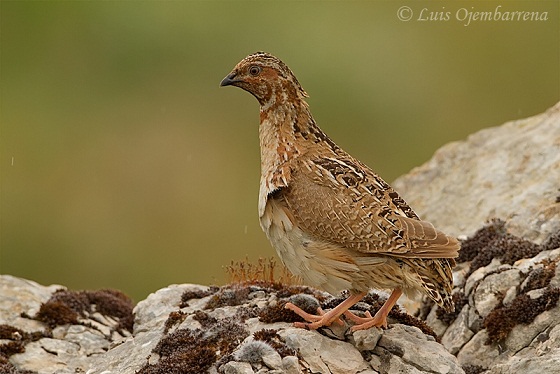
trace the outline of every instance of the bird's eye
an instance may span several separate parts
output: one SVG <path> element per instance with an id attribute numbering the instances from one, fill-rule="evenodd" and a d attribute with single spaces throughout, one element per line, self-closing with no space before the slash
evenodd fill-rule
<path id="1" fill-rule="evenodd" d="M 260 67 L 255 65 L 250 67 L 249 72 L 251 75 L 256 76 L 261 72 L 261 68 Z"/>

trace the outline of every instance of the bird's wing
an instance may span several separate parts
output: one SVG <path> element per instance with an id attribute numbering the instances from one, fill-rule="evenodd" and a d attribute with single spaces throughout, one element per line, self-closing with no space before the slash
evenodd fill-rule
<path id="1" fill-rule="evenodd" d="M 352 157 L 324 157 L 307 160 L 293 171 L 290 186 L 286 189 L 283 197 L 299 225 L 307 232 L 317 239 L 333 243 L 365 253 L 375 253 L 401 257 L 432 258 L 453 258 L 458 255 L 459 245 L 456 239 L 448 236 L 435 228 L 432 224 L 421 220 L 395 191 L 369 168 Z"/>

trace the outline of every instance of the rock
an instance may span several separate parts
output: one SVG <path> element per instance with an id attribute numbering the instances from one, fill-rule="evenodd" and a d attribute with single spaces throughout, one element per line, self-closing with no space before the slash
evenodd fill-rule
<path id="1" fill-rule="evenodd" d="M 500 264 L 499 259 L 493 259 L 489 265 L 481 267 L 473 271 L 471 275 L 466 279 L 464 286 L 464 292 L 469 295 L 471 294 L 474 287 L 477 286 L 484 277 L 486 275 L 495 271 L 499 268 Z"/>
<path id="2" fill-rule="evenodd" d="M 551 373 L 551 374 L 560 372 L 560 352 L 556 352 L 553 356 L 545 357 L 519 358 L 514 358 L 506 364 L 500 364 L 496 365 L 490 370 L 485 373 L 487 374 L 506 374 L 515 373 L 534 374 Z"/>
<path id="3" fill-rule="evenodd" d="M 442 338 L 441 342 L 444 346 L 450 353 L 455 355 L 472 337 L 474 333 L 469 327 L 468 321 L 469 315 L 469 307 L 465 305 L 453 323 L 449 326 L 448 331 Z"/>
<path id="4" fill-rule="evenodd" d="M 268 354 L 264 355 L 263 354 L 262 360 L 265 365 L 269 368 L 272 369 L 281 369 L 282 367 L 282 359 L 278 352 L 275 351 Z"/>
<path id="5" fill-rule="evenodd" d="M 382 349 L 384 353 L 389 352 L 398 357 L 399 366 L 402 364 L 416 369 L 416 372 L 451 373 L 462 373 L 464 372 L 458 363 L 455 357 L 449 353 L 442 354 L 441 349 L 441 344 L 429 340 L 418 328 L 402 325 L 397 325 L 392 328 L 385 331 L 378 343 L 376 349 Z"/>
<path id="6" fill-rule="evenodd" d="M 491 218 L 500 218 L 507 222 L 507 229 L 513 234 L 540 243 L 550 235 L 560 230 L 560 205 L 556 202 L 559 195 L 560 165 L 560 102 L 544 113 L 533 117 L 509 122 L 501 126 L 485 129 L 469 136 L 466 140 L 449 143 L 438 150 L 428 162 L 394 181 L 393 186 L 422 218 L 430 222 L 443 231 L 456 236 L 471 235 Z"/>
<path id="7" fill-rule="evenodd" d="M 523 348 L 533 346 L 532 342 L 541 334 L 548 335 L 547 331 L 550 330 L 550 326 L 558 326 L 560 322 L 560 306 L 555 307 L 555 308 L 545 311 L 537 316 L 531 323 L 526 325 L 520 324 L 514 327 L 504 342 L 504 345 L 506 349 L 512 352 L 517 352 L 522 350 Z M 537 348 L 532 348 L 537 350 L 540 345 L 541 341 L 537 340 L 536 343 Z M 558 342 L 558 346 L 560 349 L 560 342 Z"/>
<path id="8" fill-rule="evenodd" d="M 457 354 L 457 359 L 461 365 L 466 365 L 479 366 L 483 368 L 489 368 L 498 363 L 499 363 L 498 357 L 500 356 L 500 350 L 498 346 L 487 345 L 485 344 L 488 340 L 488 334 L 486 330 L 481 330 L 470 339 Z"/>
<path id="9" fill-rule="evenodd" d="M 21 371 L 27 370 L 42 373 L 65 373 L 86 372 L 96 356 L 104 355 L 110 347 L 118 343 L 131 334 L 126 328 L 132 329 L 132 318 L 132 305 L 127 297 L 117 291 L 72 292 L 61 286 L 56 285 L 45 287 L 34 282 L 2 274 L 0 278 L 0 333 L 14 331 L 10 336 L 2 336 L 0 342 L 0 363 L 4 357 L 2 353 L 7 351 L 1 347 L 20 346 L 9 358 L 9 362 Z"/>
<path id="10" fill-rule="evenodd" d="M 25 347 L 25 353 L 15 354 L 10 357 L 10 362 L 16 367 L 21 370 L 28 370 L 36 372 L 55 373 L 62 371 L 68 368 L 68 364 L 60 358 L 55 353 L 45 350 L 41 341 L 29 342 Z"/>
<path id="11" fill-rule="evenodd" d="M 456 285 L 456 293 L 462 297 L 461 311 L 455 315 L 442 316 L 450 324 L 444 331 L 441 337 L 442 342 L 450 352 L 456 354 L 460 364 L 464 367 L 472 366 L 474 371 L 486 369 L 496 373 L 507 372 L 525 372 L 533 369 L 542 362 L 540 374 L 556 372 L 548 371 L 560 358 L 560 339 L 556 339 L 560 331 L 560 307 L 559 303 L 560 291 L 557 286 L 560 258 L 560 249 L 545 250 L 551 246 L 548 241 L 537 247 L 525 246 L 539 252 L 531 258 L 515 259 L 526 254 L 523 250 L 514 256 L 511 251 L 505 253 L 500 250 L 502 246 L 515 252 L 519 249 L 510 244 L 522 243 L 519 239 L 505 232 L 496 234 L 499 238 L 491 239 L 489 247 L 485 247 L 477 236 L 489 230 L 483 229 L 463 243 L 465 251 L 469 252 L 476 248 L 479 252 L 470 263 L 469 274 L 463 284 Z M 480 266 L 489 251 L 497 256 L 487 266 Z M 433 308 L 427 317 L 436 320 L 440 318 Z M 489 225 L 501 227 L 497 222 Z M 500 264 L 507 260 L 509 264 Z M 473 243 L 481 244 L 478 248 Z M 472 257 L 474 252 L 467 254 Z"/>
<path id="12" fill-rule="evenodd" d="M 300 368 L 299 361 L 297 357 L 295 356 L 287 356 L 282 359 L 282 368 L 285 374 L 301 374 L 302 372 Z"/>
<path id="13" fill-rule="evenodd" d="M 361 351 L 373 350 L 377 344 L 379 340 L 383 334 L 381 330 L 377 329 L 369 329 L 367 330 L 360 330 L 353 333 L 353 336 L 355 343 L 356 348 Z"/>
<path id="14" fill-rule="evenodd" d="M 504 270 L 494 274 L 489 275 L 482 280 L 478 285 L 474 293 L 474 303 L 476 311 L 481 317 L 485 317 L 501 303 L 500 295 L 504 295 L 509 288 L 518 286 L 520 282 L 520 272 L 516 269 L 510 269 L 508 270 Z"/>
<path id="15" fill-rule="evenodd" d="M 460 364 L 474 372 L 486 370 L 490 373 L 557 373 L 560 356 L 558 333 L 560 310 L 558 306 L 560 279 L 560 194 L 558 182 L 560 178 L 560 103 L 540 115 L 481 131 L 462 141 L 449 144 L 440 149 L 429 162 L 397 180 L 393 185 L 420 215 L 445 232 L 465 238 L 454 275 L 456 296 L 462 301 L 456 313 L 445 314 L 433 307 L 427 315 L 427 321 L 439 335 L 442 342 L 451 353 L 456 354 Z M 483 223 L 499 217 L 506 222 L 494 221 L 481 230 Z"/>
<path id="16" fill-rule="evenodd" d="M 252 370 L 251 364 L 244 362 L 238 362 L 232 361 L 225 364 L 223 369 L 225 374 L 252 374 L 256 373 Z"/>
<path id="17" fill-rule="evenodd" d="M 560 314 L 560 291 L 552 281 L 557 279 L 560 270 L 560 249 L 544 250 L 549 245 L 545 243 L 537 248 L 540 252 L 533 257 L 514 261 L 512 265 L 499 263 L 504 259 L 499 257 L 493 259 L 490 264 L 471 271 L 464 284 L 456 286 L 456 292 L 462 295 L 466 302 L 458 313 L 450 319 L 449 325 L 441 336 L 441 341 L 450 352 L 457 355 L 458 362 L 465 368 L 469 366 L 490 370 L 491 373 L 513 372 L 528 372 L 542 363 L 540 374 L 556 372 L 548 371 L 560 357 Z M 504 232 L 501 238 L 492 245 L 503 245 L 509 248 L 509 242 L 516 243 L 518 239 Z M 476 237 L 464 243 L 466 249 L 471 250 Z M 439 319 L 433 308 L 429 315 L 429 319 Z M 483 256 L 489 248 L 481 247 L 480 250 Z M 476 266 L 476 259 L 471 262 L 471 267 Z"/>
<path id="18" fill-rule="evenodd" d="M 419 374 L 424 372 L 411 365 L 406 363 L 400 358 L 383 349 L 382 347 L 377 350 L 382 359 L 378 364 L 371 364 L 379 373 L 388 374 Z"/>
<path id="19" fill-rule="evenodd" d="M 21 317 L 22 313 L 33 315 L 37 313 L 42 303 L 46 302 L 56 290 L 65 289 L 65 287 L 57 285 L 52 285 L 48 287 L 43 286 L 33 281 L 19 278 L 8 275 L 2 275 L 2 281 L 0 284 L 0 311 L 4 312 L 0 314 L 0 324 L 6 324 L 20 329 L 27 332 L 32 332 L 44 329 L 44 325 L 38 321 Z"/>
<path id="20" fill-rule="evenodd" d="M 220 289 L 194 285 L 173 285 L 153 293 L 134 308 L 135 319 L 132 334 L 114 342 L 107 329 L 115 329 L 115 318 L 98 310 L 91 314 L 106 333 L 88 326 L 87 319 L 50 327 L 39 321 L 39 331 L 50 332 L 51 336 L 39 336 L 37 340 L 25 343 L 25 352 L 10 355 L 10 361 L 15 367 L 44 373 L 133 374 L 148 374 L 182 369 L 184 372 L 296 374 L 308 372 L 342 374 L 371 374 L 379 372 L 397 372 L 404 368 L 415 373 L 432 373 L 436 370 L 445 373 L 463 373 L 456 360 L 431 335 L 425 335 L 419 328 L 398 324 L 390 325 L 387 330 L 375 329 L 350 334 L 348 325 L 337 327 L 339 331 L 336 335 L 329 329 L 313 331 L 292 327 L 292 323 L 280 322 L 286 318 L 295 318 L 294 314 L 285 315 L 283 305 L 291 294 L 308 293 L 321 302 L 324 308 L 330 301 L 326 295 L 305 287 L 279 289 L 260 285 L 228 285 Z M 0 290 L 14 283 L 46 291 L 41 299 L 46 303 L 53 289 L 10 277 L 0 276 Z M 16 321 L 8 309 L 0 311 L 0 315 Z M 12 333 L 12 339 L 18 339 L 19 333 Z M 364 302 L 361 307 L 372 307 Z M 262 319 L 276 319 L 268 322 Z M 426 361 L 433 361 L 430 367 Z"/>
<path id="21" fill-rule="evenodd" d="M 438 337 L 439 337 L 443 336 L 449 325 L 439 319 L 437 313 L 437 308 L 432 307 L 427 317 L 426 318 L 426 322 L 434 331 Z"/>
<path id="22" fill-rule="evenodd" d="M 186 293 L 199 294 L 203 295 L 209 292 L 210 287 L 187 284 L 182 285 L 171 285 L 151 294 L 134 308 L 135 320 L 133 337 L 127 339 L 120 344 L 107 351 L 104 355 L 100 355 L 92 358 L 88 374 L 135 373 L 145 365 L 147 358 L 152 358 L 150 354 L 162 337 L 165 329 L 165 323 L 168 319 L 171 312 L 176 311 L 181 300 L 181 296 Z M 198 299 L 189 300 L 190 305 L 187 309 L 195 310 L 205 304 Z"/>
<path id="23" fill-rule="evenodd" d="M 369 367 L 358 350 L 349 343 L 331 339 L 324 336 L 315 331 L 310 331 L 289 327 L 278 334 L 284 338 L 287 346 L 298 351 L 309 368 L 312 372 L 329 373 L 338 373 L 342 374 L 357 373 Z"/>

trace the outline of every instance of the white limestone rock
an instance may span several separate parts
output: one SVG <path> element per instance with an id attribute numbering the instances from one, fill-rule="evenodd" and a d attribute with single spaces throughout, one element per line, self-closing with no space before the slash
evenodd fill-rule
<path id="1" fill-rule="evenodd" d="M 450 143 L 440 148 L 428 162 L 394 181 L 393 186 L 422 218 L 432 223 L 442 231 L 455 236 L 472 234 L 491 218 L 500 218 L 506 222 L 508 230 L 513 234 L 539 243 L 560 229 L 560 206 L 557 202 L 560 174 L 560 102 L 543 113 L 532 117 L 509 122 L 500 126 L 485 129 L 471 135 L 465 140 Z"/>

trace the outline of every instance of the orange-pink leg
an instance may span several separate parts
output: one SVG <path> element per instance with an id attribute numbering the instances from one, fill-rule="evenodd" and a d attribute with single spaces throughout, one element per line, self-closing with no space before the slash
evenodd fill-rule
<path id="1" fill-rule="evenodd" d="M 384 304 L 373 317 L 371 315 L 369 311 L 365 312 L 366 317 L 359 317 L 347 310 L 344 314 L 345 316 L 356 323 L 358 323 L 351 328 L 351 331 L 364 330 L 373 327 L 387 327 L 387 317 L 390 311 L 397 301 L 402 294 L 402 290 L 397 287 L 391 294 L 387 300 Z"/>
<path id="2" fill-rule="evenodd" d="M 321 308 L 318 308 L 318 315 L 310 314 L 302 310 L 302 309 L 291 303 L 286 303 L 285 308 L 290 309 L 307 321 L 307 323 L 298 322 L 294 323 L 294 326 L 303 328 L 314 329 L 324 326 L 328 326 L 335 322 L 341 324 L 340 316 L 346 313 L 350 307 L 351 307 L 364 297 L 366 293 L 352 294 L 344 301 L 331 310 L 325 313 Z"/>

